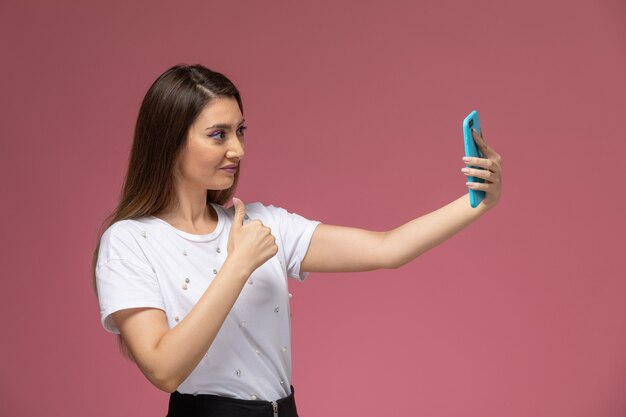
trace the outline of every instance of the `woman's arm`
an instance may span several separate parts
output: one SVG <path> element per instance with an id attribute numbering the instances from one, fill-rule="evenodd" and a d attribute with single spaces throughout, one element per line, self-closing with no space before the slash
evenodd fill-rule
<path id="1" fill-rule="evenodd" d="M 164 311 L 152 308 L 137 308 L 120 310 L 112 314 L 113 319 L 134 360 L 142 372 L 153 385 L 166 392 L 174 392 L 198 364 L 208 350 L 251 273 L 237 267 L 237 262 L 228 258 L 203 295 L 182 321 L 170 329 Z"/>
<path id="2" fill-rule="evenodd" d="M 137 308 L 120 310 L 112 314 L 113 319 L 135 362 L 151 383 L 163 391 L 172 392 L 182 383 L 198 364 L 208 350 L 251 273 L 278 252 L 272 232 L 258 220 L 253 220 L 243 226 L 245 207 L 240 200 L 234 198 L 236 211 L 228 242 L 228 256 L 211 283 L 199 300 L 182 321 L 170 329 L 165 314 L 162 310 L 151 308 Z"/>
<path id="3" fill-rule="evenodd" d="M 470 208 L 469 195 L 465 195 L 437 210 L 415 219 L 388 232 L 378 232 L 348 227 L 320 224 L 313 234 L 308 251 L 301 264 L 301 270 L 308 272 L 349 272 L 396 268 L 403 265 L 457 233 L 474 221 L 489 209 L 481 204 L 475 208 Z"/>
<path id="4" fill-rule="evenodd" d="M 306 255 L 301 264 L 301 270 L 307 272 L 342 272 L 371 270 L 383 268 L 396 268 L 403 265 L 454 235 L 473 222 L 498 203 L 501 192 L 501 156 L 487 146 L 483 138 L 474 132 L 474 137 L 486 158 L 471 158 L 465 161 L 468 165 L 477 166 L 485 169 L 467 169 L 463 174 L 485 179 L 485 183 L 471 183 L 468 187 L 486 192 L 485 199 L 475 208 L 471 208 L 468 193 L 441 208 L 411 221 L 390 231 L 384 232 L 377 232 L 354 228 L 321 224 L 316 229 L 313 235 Z"/>

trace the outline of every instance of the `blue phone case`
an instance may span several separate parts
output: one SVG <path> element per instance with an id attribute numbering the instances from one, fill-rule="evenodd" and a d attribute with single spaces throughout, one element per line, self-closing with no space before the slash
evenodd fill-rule
<path id="1" fill-rule="evenodd" d="M 465 156 L 477 157 L 484 158 L 483 154 L 477 146 L 472 135 L 472 128 L 476 129 L 480 134 L 480 124 L 478 112 L 474 110 L 463 120 L 463 131 L 465 151 Z M 469 189 L 471 207 L 474 208 L 478 206 L 485 196 L 485 192 Z M 471 176 L 467 176 L 468 182 L 477 182 L 484 183 L 483 179 Z M 482 169 L 482 168 L 474 166 L 467 166 L 470 168 Z"/>

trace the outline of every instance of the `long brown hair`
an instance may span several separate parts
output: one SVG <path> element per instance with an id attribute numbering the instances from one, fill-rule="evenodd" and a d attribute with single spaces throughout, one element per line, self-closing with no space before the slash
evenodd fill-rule
<path id="1" fill-rule="evenodd" d="M 204 107 L 213 99 L 226 97 L 235 98 L 243 115 L 243 107 L 240 93 L 231 81 L 221 73 L 213 71 L 200 65 L 178 65 L 169 69 L 159 76 L 146 93 L 139 110 L 127 171 L 120 200 L 116 208 L 104 221 L 98 233 L 98 242 L 93 253 L 91 270 L 94 289 L 97 293 L 95 273 L 101 238 L 105 230 L 117 221 L 153 215 L 176 203 L 173 176 L 173 169 L 178 156 L 185 143 L 189 129 Z M 237 186 L 241 164 L 241 160 L 232 187 L 224 190 L 207 190 L 207 204 L 212 203 L 223 204 L 231 198 Z M 122 352 L 131 357 L 121 338 L 118 338 Z"/>

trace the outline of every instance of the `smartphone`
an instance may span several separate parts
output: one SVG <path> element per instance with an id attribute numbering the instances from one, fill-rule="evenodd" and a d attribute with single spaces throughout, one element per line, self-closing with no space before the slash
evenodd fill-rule
<path id="1" fill-rule="evenodd" d="M 476 129 L 479 133 L 481 132 L 478 112 L 474 110 L 463 120 L 463 131 L 465 154 L 467 156 L 483 158 L 483 154 L 477 146 L 473 138 L 472 129 Z M 472 208 L 476 208 L 483 199 L 486 196 L 484 191 L 469 189 L 470 203 Z M 484 183 L 484 179 L 471 176 L 467 176 L 467 182 L 477 182 Z M 482 169 L 481 167 L 467 165 L 469 168 Z"/>

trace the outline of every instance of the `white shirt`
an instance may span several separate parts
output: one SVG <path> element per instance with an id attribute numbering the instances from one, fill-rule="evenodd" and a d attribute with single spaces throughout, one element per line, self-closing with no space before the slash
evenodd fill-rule
<path id="1" fill-rule="evenodd" d="M 300 271 L 300 264 L 306 253 L 314 230 L 319 223 L 277 207 L 253 203 L 246 205 L 247 217 L 260 220 L 271 229 L 279 249 L 277 254 L 252 273 L 204 358 L 177 390 L 182 393 L 212 394 L 236 398 L 273 401 L 289 395 L 291 382 L 290 315 L 287 276 L 304 281 L 308 273 Z M 112 312 L 128 308 L 151 307 L 164 310 L 170 328 L 181 322 L 210 284 L 228 255 L 227 244 L 235 209 L 212 204 L 218 215 L 217 228 L 210 234 L 198 235 L 185 232 L 154 216 L 116 222 L 103 233 L 96 268 L 96 278 L 102 325 L 110 332 L 119 333 L 111 317 Z"/>

